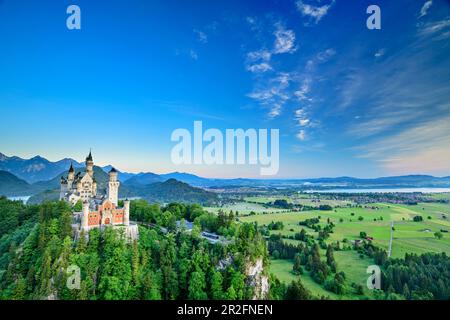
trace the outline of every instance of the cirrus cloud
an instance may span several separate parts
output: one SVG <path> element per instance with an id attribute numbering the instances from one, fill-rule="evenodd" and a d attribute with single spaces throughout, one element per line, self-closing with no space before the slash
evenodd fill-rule
<path id="1" fill-rule="evenodd" d="M 329 9 L 333 6 L 334 2 L 334 0 L 330 3 L 326 5 L 319 6 L 315 6 L 310 4 L 306 4 L 305 2 L 300 0 L 296 3 L 298 11 L 304 16 L 309 17 L 314 20 L 316 24 L 328 13 Z"/>

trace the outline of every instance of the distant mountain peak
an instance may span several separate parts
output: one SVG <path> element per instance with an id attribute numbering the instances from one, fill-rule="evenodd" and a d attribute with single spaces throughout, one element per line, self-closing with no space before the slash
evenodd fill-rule
<path id="1" fill-rule="evenodd" d="M 39 155 L 37 155 L 28 160 L 41 161 L 49 162 L 50 161 L 44 158 Z"/>
<path id="2" fill-rule="evenodd" d="M 8 157 L 2 153 L 0 153 L 0 161 L 4 161 L 8 159 Z"/>

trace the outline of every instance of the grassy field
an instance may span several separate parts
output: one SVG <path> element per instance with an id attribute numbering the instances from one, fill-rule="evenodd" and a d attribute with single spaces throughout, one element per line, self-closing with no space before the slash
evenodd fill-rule
<path id="1" fill-rule="evenodd" d="M 336 261 L 338 261 L 338 272 L 343 271 L 346 275 L 346 281 L 347 293 L 343 295 L 338 295 L 323 288 L 320 284 L 316 283 L 306 271 L 303 275 L 297 276 L 292 271 L 293 261 L 287 260 L 271 260 L 270 271 L 276 275 L 279 279 L 287 284 L 300 278 L 305 287 L 309 289 L 314 296 L 319 297 L 323 296 L 332 299 L 337 299 L 350 300 L 368 298 L 372 297 L 371 292 L 366 287 L 366 283 L 368 275 L 366 272 L 368 266 L 374 263 L 368 257 L 360 258 L 356 252 L 352 251 L 338 251 L 334 253 Z M 353 292 L 352 283 L 361 284 L 364 288 L 364 295 L 360 296 L 356 296 Z"/>
<path id="2" fill-rule="evenodd" d="M 435 238 L 434 233 L 441 230 L 450 231 L 450 219 L 442 218 L 450 213 L 450 206 L 446 204 L 434 204 L 422 203 L 414 206 L 398 205 L 377 203 L 366 207 L 338 208 L 332 211 L 311 211 L 267 214 L 262 214 L 240 218 L 241 221 L 256 222 L 261 225 L 266 225 L 273 221 L 282 221 L 284 225 L 284 230 L 271 232 L 288 236 L 292 236 L 303 228 L 309 233 L 315 235 L 312 230 L 298 224 L 299 222 L 309 218 L 320 217 L 321 224 L 325 225 L 328 219 L 335 224 L 334 232 L 330 236 L 330 241 L 341 241 L 345 238 L 349 240 L 358 239 L 361 231 L 365 232 L 374 239 L 374 244 L 387 250 L 390 236 L 391 221 L 394 221 L 394 228 L 392 257 L 403 257 L 405 253 L 444 252 L 450 254 L 450 233 L 443 233 L 444 238 L 439 240 Z M 414 222 L 413 217 L 419 215 L 423 217 L 423 222 Z"/>
<path id="3" fill-rule="evenodd" d="M 335 294 L 324 289 L 311 278 L 308 273 L 306 273 L 300 276 L 295 275 L 292 271 L 293 262 L 289 260 L 283 260 L 280 259 L 276 260 L 271 260 L 270 271 L 277 276 L 279 280 L 287 284 L 293 281 L 295 281 L 300 277 L 302 282 L 306 288 L 308 288 L 314 296 L 320 297 L 321 296 L 327 296 L 331 299 L 341 299 L 343 298 Z"/>
<path id="4" fill-rule="evenodd" d="M 234 212 L 238 211 L 240 215 L 244 214 L 248 214 L 252 211 L 256 213 L 270 213 L 285 212 L 286 210 L 279 209 L 275 208 L 268 208 L 261 204 L 256 203 L 240 202 L 235 202 L 237 203 L 224 205 L 220 207 L 205 207 L 204 209 L 210 212 L 216 213 L 220 210 L 223 210 L 224 212 L 228 212 L 231 210 Z"/>
<path id="5" fill-rule="evenodd" d="M 330 205 L 334 207 L 339 206 L 346 206 L 352 202 L 348 201 L 323 199 L 316 196 L 303 194 L 299 194 L 294 196 L 289 197 L 277 196 L 260 196 L 246 197 L 244 200 L 248 202 L 254 202 L 263 204 L 266 203 L 273 202 L 278 199 L 282 200 L 282 199 L 286 200 L 290 203 L 297 204 L 301 204 L 307 206 L 317 207 L 321 205 Z"/>
<path id="6" fill-rule="evenodd" d="M 334 223 L 335 227 L 327 242 L 358 239 L 361 231 L 374 238 L 373 244 L 388 250 L 391 228 L 391 223 L 394 222 L 392 257 L 397 258 L 403 258 L 406 252 L 420 254 L 427 252 L 443 252 L 450 254 L 450 204 L 442 203 L 420 203 L 416 205 L 411 205 L 380 203 L 349 207 L 343 202 L 337 203 L 329 202 L 333 206 L 340 206 L 331 211 L 322 211 L 318 210 L 295 212 L 275 212 L 263 214 L 264 210 L 260 210 L 259 214 L 238 218 L 244 222 L 256 222 L 260 225 L 267 225 L 272 222 L 282 221 L 285 227 L 281 230 L 271 231 L 271 233 L 293 236 L 303 228 L 307 233 L 317 237 L 317 232 L 298 223 L 307 219 L 320 217 L 320 225 L 325 226 L 329 220 Z M 334 255 L 339 271 L 343 271 L 346 275 L 346 295 L 339 296 L 326 290 L 312 279 L 307 272 L 300 276 L 303 283 L 315 296 L 327 296 L 332 299 L 357 299 L 372 298 L 372 292 L 366 288 L 367 277 L 366 268 L 374 263 L 372 259 L 365 257 L 361 258 L 355 250 L 349 251 L 335 251 Z M 292 273 L 293 262 L 288 260 L 272 260 L 270 270 L 282 281 L 288 283 L 300 277 Z M 244 200 L 263 204 L 280 198 L 268 197 L 251 197 Z M 364 296 L 355 295 L 352 283 L 361 284 L 364 289 Z M 311 198 L 307 199 L 298 197 L 300 199 L 285 199 L 291 202 L 318 203 Z M 443 232 L 443 239 L 437 239 L 433 233 L 439 231 L 448 231 L 449 233 Z M 291 239 L 283 239 L 289 243 L 296 244 L 300 241 Z M 413 220 L 415 216 L 420 216 L 424 219 L 418 223 Z M 440 195 L 439 199 L 443 199 L 450 194 Z M 321 249 L 321 255 L 324 260 L 325 252 Z M 249 202 L 243 202 L 242 206 L 248 206 Z M 321 200 L 321 204 L 325 204 L 325 200 Z"/>
<path id="7" fill-rule="evenodd" d="M 450 200 L 450 193 L 433 193 L 435 194 L 431 194 L 430 197 L 434 198 L 432 199 L 441 200 Z"/>

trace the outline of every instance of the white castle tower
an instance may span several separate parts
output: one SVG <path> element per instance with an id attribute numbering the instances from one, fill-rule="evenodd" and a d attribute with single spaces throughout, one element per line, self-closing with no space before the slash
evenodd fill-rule
<path id="1" fill-rule="evenodd" d="M 91 150 L 87 158 L 86 159 L 86 171 L 93 179 L 94 172 L 93 170 L 94 164 L 91 152 Z"/>
<path id="2" fill-rule="evenodd" d="M 72 187 L 75 177 L 75 171 L 73 167 L 73 166 L 72 162 L 68 173 L 67 184 L 67 186 L 68 190 L 72 189 Z"/>
<path id="3" fill-rule="evenodd" d="M 125 226 L 129 226 L 130 224 L 129 218 L 130 210 L 130 202 L 128 199 L 124 201 L 124 216 L 123 223 Z"/>
<path id="4" fill-rule="evenodd" d="M 120 184 L 118 180 L 118 174 L 115 168 L 112 168 L 109 173 L 109 179 L 107 192 L 107 196 L 108 200 L 116 206 L 118 205 L 118 192 Z"/>
<path id="5" fill-rule="evenodd" d="M 88 201 L 84 201 L 82 205 L 81 225 L 81 229 L 86 230 L 87 230 L 89 223 L 89 214 L 90 212 L 89 203 Z"/>

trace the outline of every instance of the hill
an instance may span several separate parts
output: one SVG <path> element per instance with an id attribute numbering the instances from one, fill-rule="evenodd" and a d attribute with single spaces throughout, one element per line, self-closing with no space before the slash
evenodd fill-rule
<path id="1" fill-rule="evenodd" d="M 159 175 L 152 173 L 148 172 L 150 173 L 142 173 L 135 175 L 127 180 L 125 182 L 126 185 L 131 185 L 129 186 L 135 185 L 139 186 L 146 185 L 157 182 L 161 182 L 165 180 Z"/>
<path id="2" fill-rule="evenodd" d="M 193 187 L 186 183 L 174 179 L 170 179 L 163 182 L 159 182 L 147 185 L 140 188 L 134 188 L 134 193 L 138 196 L 150 202 L 169 203 L 169 202 L 192 203 L 198 203 L 204 205 L 211 205 L 218 202 L 218 198 L 217 194 L 203 190 L 199 188 Z"/>
<path id="3" fill-rule="evenodd" d="M 0 170 L 0 195 L 9 196 L 26 196 L 30 194 L 32 187 L 25 181 L 8 172 Z"/>
<path id="4" fill-rule="evenodd" d="M 209 184 L 211 180 L 211 179 L 200 177 L 193 174 L 186 173 L 180 172 L 172 172 L 174 173 L 162 174 L 158 175 L 161 177 L 163 181 L 171 179 L 174 179 L 191 185 L 200 186 L 205 186 Z"/>

